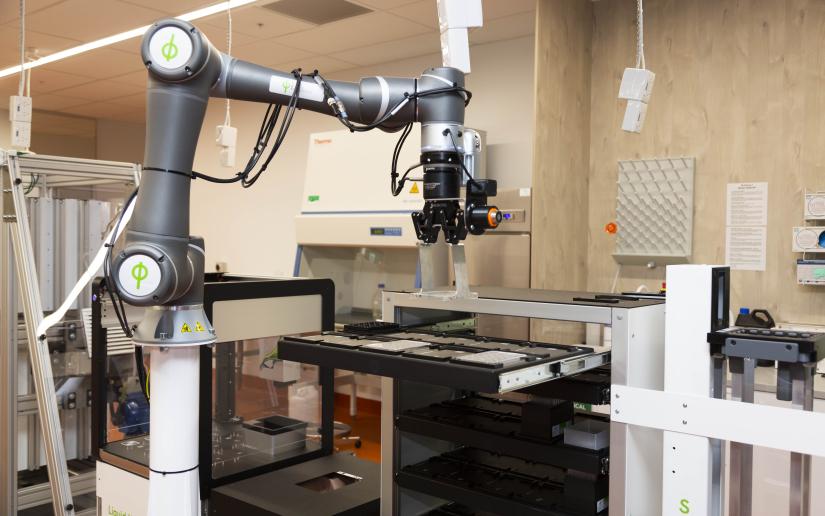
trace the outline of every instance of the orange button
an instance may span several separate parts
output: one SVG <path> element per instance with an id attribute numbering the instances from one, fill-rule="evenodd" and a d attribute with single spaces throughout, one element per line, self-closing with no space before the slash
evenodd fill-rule
<path id="1" fill-rule="evenodd" d="M 616 233 L 618 228 L 616 223 L 614 222 L 610 222 L 606 224 L 604 228 L 606 232 L 610 234 L 614 234 Z"/>
<path id="2" fill-rule="evenodd" d="M 488 217 L 488 222 L 491 228 L 494 228 L 498 226 L 498 210 L 495 208 L 491 208 L 488 210 L 487 219 Z"/>

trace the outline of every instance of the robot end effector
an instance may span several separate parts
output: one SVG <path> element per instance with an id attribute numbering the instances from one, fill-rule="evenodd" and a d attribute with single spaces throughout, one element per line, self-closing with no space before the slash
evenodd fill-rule
<path id="1" fill-rule="evenodd" d="M 423 194 L 425 201 L 424 209 L 411 213 L 418 240 L 426 244 L 436 243 L 441 232 L 443 232 L 446 243 L 457 244 L 465 239 L 468 234 L 480 235 L 489 229 L 495 229 L 502 220 L 502 215 L 497 207 L 488 205 L 488 198 L 497 195 L 497 184 L 495 180 L 482 180 L 474 179 L 468 175 L 465 191 L 464 207 L 461 203 L 461 187 L 462 171 L 466 171 L 463 164 L 463 157 L 459 152 L 452 156 L 441 156 L 437 164 L 425 164 L 423 178 Z M 425 154 L 422 154 L 422 162 L 431 158 Z"/>

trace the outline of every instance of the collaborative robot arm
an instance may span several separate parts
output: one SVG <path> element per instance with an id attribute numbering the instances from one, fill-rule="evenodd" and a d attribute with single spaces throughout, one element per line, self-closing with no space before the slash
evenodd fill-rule
<path id="1" fill-rule="evenodd" d="M 124 249 L 114 257 L 113 269 L 116 288 L 123 300 L 132 305 L 151 307 L 135 335 L 136 343 L 165 346 L 172 344 L 196 345 L 215 340 L 207 319 L 199 313 L 203 287 L 203 241 L 189 236 L 190 187 L 195 150 L 210 96 L 288 106 L 339 117 L 352 130 L 378 129 L 395 132 L 416 121 L 421 124 L 421 161 L 425 207 L 412 215 L 419 240 L 432 244 L 443 231 L 446 242 L 459 243 L 469 232 L 478 234 L 500 222 L 500 213 L 487 205 L 487 197 L 495 194 L 495 183 L 468 179 L 466 200 L 461 204 L 463 164 L 462 132 L 469 93 L 464 88 L 464 73 L 454 68 L 430 68 L 418 78 L 367 77 L 356 83 L 323 80 L 318 74 L 283 73 L 230 57 L 216 50 L 199 30 L 183 20 L 167 19 L 155 23 L 145 34 L 141 50 L 149 75 L 147 103 L 146 142 L 142 180 Z"/>

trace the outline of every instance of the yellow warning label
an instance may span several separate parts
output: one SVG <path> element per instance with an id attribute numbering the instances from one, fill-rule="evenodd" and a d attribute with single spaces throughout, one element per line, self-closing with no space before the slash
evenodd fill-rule
<path id="1" fill-rule="evenodd" d="M 205 330 L 205 329 L 201 323 L 200 321 L 196 321 L 195 330 L 197 332 L 204 332 Z"/>
<path id="2" fill-rule="evenodd" d="M 411 189 L 410 188 L 410 193 L 416 194 L 419 193 L 419 188 L 417 183 L 413 183 Z"/>
<path id="3" fill-rule="evenodd" d="M 190 327 L 187 323 L 184 323 L 181 328 L 181 333 L 188 333 L 192 332 L 191 328 Z"/>

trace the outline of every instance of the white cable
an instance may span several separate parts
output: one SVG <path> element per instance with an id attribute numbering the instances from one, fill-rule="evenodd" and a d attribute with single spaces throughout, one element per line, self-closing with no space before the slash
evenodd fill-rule
<path id="1" fill-rule="evenodd" d="M 617 264 L 617 268 L 613 280 L 610 293 L 615 293 L 617 285 L 617 284 L 621 270 L 621 264 Z"/>
<path id="2" fill-rule="evenodd" d="M 23 96 L 24 91 L 25 77 L 24 67 L 25 63 L 25 0 L 20 0 L 20 31 L 19 38 L 21 67 L 18 96 Z"/>
<path id="3" fill-rule="evenodd" d="M 644 53 L 644 30 L 643 21 L 644 17 L 643 10 L 643 0 L 637 0 L 637 45 L 636 68 L 640 68 L 645 69 L 646 67 Z"/>
<path id="4" fill-rule="evenodd" d="M 232 31 L 233 33 L 232 25 L 231 4 L 227 3 L 227 19 L 228 23 L 227 34 L 227 56 L 231 57 L 232 49 Z M 226 100 L 226 110 L 224 126 L 231 126 L 230 105 L 230 100 L 228 97 Z"/>
<path id="5" fill-rule="evenodd" d="M 85 287 L 95 276 L 98 270 L 102 267 L 108 251 L 106 244 L 112 240 L 112 233 L 116 230 L 113 228 L 104 238 L 103 243 L 89 266 L 83 274 L 78 280 L 64 301 L 56 311 L 43 319 L 37 328 L 36 335 L 40 336 L 46 334 L 47 330 L 62 320 L 66 313 L 72 306 Z M 122 209 L 124 209 L 123 218 L 114 239 L 115 242 L 125 229 L 131 217 L 135 204 L 136 195 L 129 204 Z"/>

